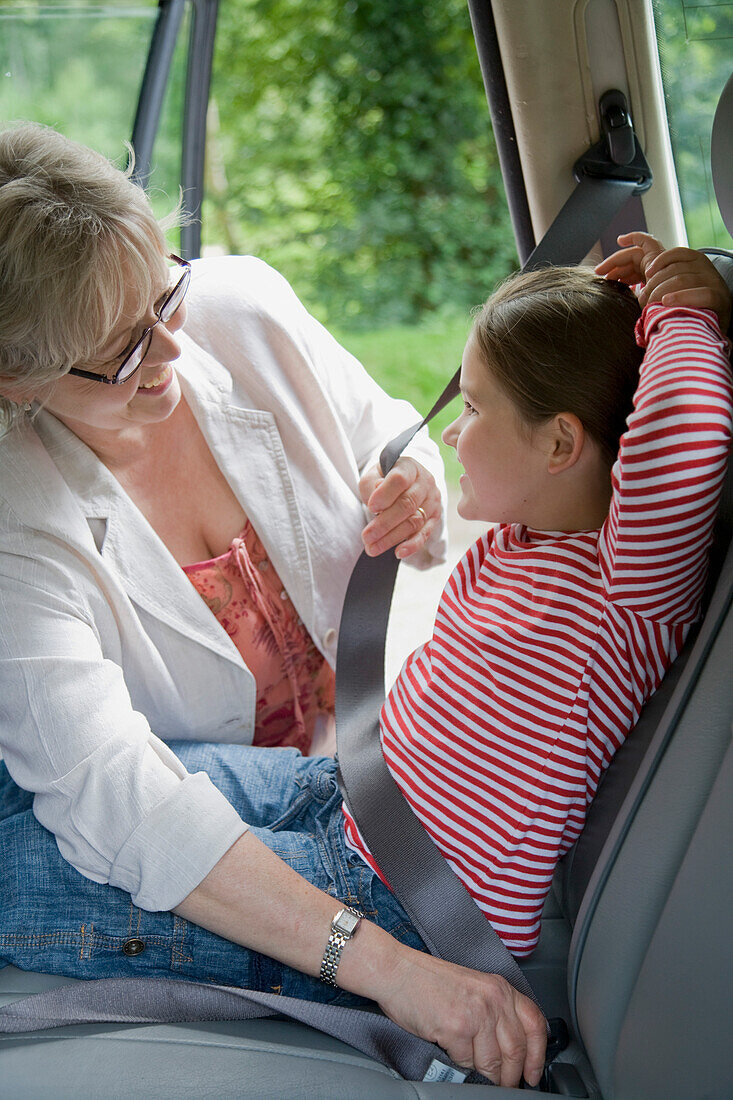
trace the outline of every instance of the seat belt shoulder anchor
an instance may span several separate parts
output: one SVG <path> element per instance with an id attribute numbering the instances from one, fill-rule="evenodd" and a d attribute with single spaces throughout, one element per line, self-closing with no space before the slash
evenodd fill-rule
<path id="1" fill-rule="evenodd" d="M 599 99 L 602 138 L 576 161 L 572 171 L 578 183 L 587 177 L 636 182 L 637 186 L 633 192 L 640 195 L 651 187 L 653 176 L 634 131 L 625 96 L 621 91 L 613 89 L 604 93 Z"/>

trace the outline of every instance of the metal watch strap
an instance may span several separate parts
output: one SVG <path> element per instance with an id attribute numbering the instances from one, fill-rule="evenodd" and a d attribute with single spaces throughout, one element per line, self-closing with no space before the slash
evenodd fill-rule
<path id="1" fill-rule="evenodd" d="M 324 952 L 319 975 L 320 979 L 329 985 L 336 986 L 336 975 L 344 946 L 354 935 L 362 918 L 362 914 L 350 907 L 345 905 L 336 915 L 331 924 L 329 939 Z M 356 922 L 350 931 L 339 926 L 339 922 L 346 912 L 350 913 L 356 918 Z"/>

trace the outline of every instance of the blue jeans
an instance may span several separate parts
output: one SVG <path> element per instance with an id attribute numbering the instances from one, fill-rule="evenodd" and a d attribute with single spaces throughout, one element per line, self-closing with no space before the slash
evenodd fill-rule
<path id="1" fill-rule="evenodd" d="M 54 837 L 32 816 L 32 796 L 16 786 L 0 762 L 0 965 L 85 979 L 154 976 L 227 984 L 338 1004 L 362 1004 L 362 999 L 327 985 L 255 951 L 243 948 L 168 912 L 148 912 L 135 906 L 126 891 L 87 880 L 60 856 Z M 366 863 L 346 846 L 335 761 L 327 757 L 305 758 L 295 749 L 255 749 L 243 746 L 180 742 L 171 746 L 190 772 L 206 771 L 259 839 L 312 884 L 357 909 L 401 941 L 420 950 L 426 950 L 401 905 Z"/>

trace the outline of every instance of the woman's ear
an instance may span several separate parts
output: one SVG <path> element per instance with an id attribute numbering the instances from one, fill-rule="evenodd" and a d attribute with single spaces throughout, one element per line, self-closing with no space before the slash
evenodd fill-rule
<path id="1" fill-rule="evenodd" d="M 0 376 L 0 397 L 4 398 L 13 402 L 19 403 L 19 397 L 17 389 L 17 384 L 14 385 L 12 380 Z"/>
<path id="2" fill-rule="evenodd" d="M 27 382 L 17 378 L 7 377 L 0 375 L 0 397 L 4 398 L 22 407 L 28 405 L 34 401 L 38 395 L 37 391 L 39 387 L 32 388 Z"/>
<path id="3" fill-rule="evenodd" d="M 574 466 L 581 456 L 585 442 L 585 433 L 583 425 L 579 418 L 573 413 L 561 413 L 554 417 L 549 426 L 548 474 L 558 474 Z"/>

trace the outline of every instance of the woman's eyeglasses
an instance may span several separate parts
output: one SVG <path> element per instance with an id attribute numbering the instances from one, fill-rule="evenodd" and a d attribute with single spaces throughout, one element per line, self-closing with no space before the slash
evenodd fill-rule
<path id="1" fill-rule="evenodd" d="M 191 266 L 189 262 L 171 253 L 169 259 L 184 269 L 182 274 L 155 310 L 156 321 L 144 330 L 131 349 L 125 353 L 120 364 L 111 376 L 73 367 L 66 373 L 111 385 L 121 384 L 129 380 L 140 367 L 149 350 L 155 327 L 161 322 L 165 323 L 170 321 L 184 300 L 190 282 Z"/>

